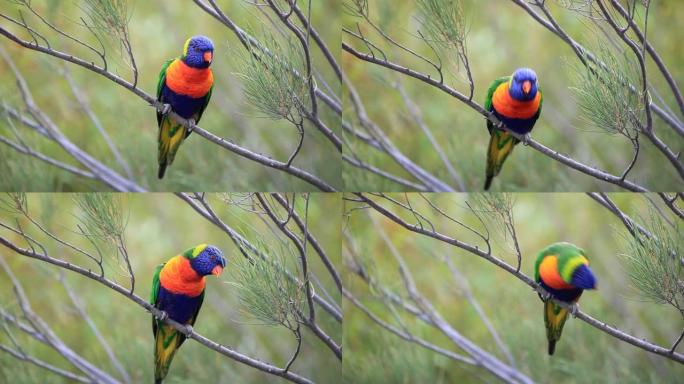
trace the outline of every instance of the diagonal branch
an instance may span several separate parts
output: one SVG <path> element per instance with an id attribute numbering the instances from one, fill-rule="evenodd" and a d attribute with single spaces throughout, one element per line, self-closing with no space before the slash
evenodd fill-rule
<path id="1" fill-rule="evenodd" d="M 517 271 L 515 267 L 496 257 L 479 249 L 478 247 L 436 231 L 432 231 L 407 222 L 372 199 L 361 193 L 354 193 L 359 200 L 390 220 L 410 231 L 419 234 L 424 235 L 439 241 L 455 246 L 490 262 L 514 276 L 541 294 L 548 295 L 542 287 L 524 273 Z M 663 356 L 680 363 L 684 363 L 684 354 L 670 352 L 670 348 L 666 348 L 631 335 L 619 329 L 594 318 L 578 309 L 576 312 L 575 317 L 607 334 L 646 351 Z M 558 304 L 563 307 L 569 307 L 568 304 L 554 300 Z"/>
<path id="2" fill-rule="evenodd" d="M 0 245 L 17 254 L 51 264 L 76 273 L 95 281 L 120 294 L 158 318 L 162 318 L 162 312 L 128 289 L 109 279 L 96 274 L 89 270 L 60 259 L 28 249 L 21 248 L 6 238 L 0 235 Z M 296 383 L 311 384 L 310 380 L 290 371 L 284 371 L 283 369 L 241 353 L 228 346 L 220 344 L 198 333 L 193 329 L 168 318 L 164 322 L 170 325 L 190 339 L 194 340 L 206 347 L 224 355 L 238 362 L 252 367 L 266 373 L 277 376 Z"/>
<path id="3" fill-rule="evenodd" d="M 643 192 L 648 191 L 643 187 L 633 182 L 623 179 L 619 176 L 613 175 L 597 168 L 591 167 L 549 148 L 534 140 L 514 132 L 509 129 L 495 116 L 490 112 L 485 110 L 483 107 L 455 89 L 425 74 L 389 61 L 356 50 L 348 44 L 343 42 L 343 49 L 359 59 L 378 65 L 414 78 L 426 83 L 456 98 L 486 118 L 493 123 L 499 128 L 508 132 L 513 136 L 544 155 L 565 165 L 595 178 L 621 187 L 630 191 Z"/>
<path id="4" fill-rule="evenodd" d="M 251 259 L 247 251 L 257 254 L 264 261 L 269 262 L 268 256 L 261 252 L 245 238 L 219 218 L 203 196 L 204 195 L 196 192 L 193 198 L 199 202 L 198 205 L 189 194 L 181 193 L 176 193 L 177 196 L 207 220 L 216 226 L 228 235 L 241 252 L 246 258 Z M 320 296 L 314 293 L 313 300 L 319 305 L 338 322 L 342 322 L 342 314 L 330 303 Z M 285 271 L 287 277 L 296 281 L 301 284 L 296 277 L 288 271 Z"/>
<path id="5" fill-rule="evenodd" d="M 268 167 L 287 173 L 308 183 L 324 191 L 333 191 L 334 188 L 313 174 L 288 164 L 257 153 L 233 143 L 226 139 L 221 138 L 181 117 L 173 111 L 168 112 L 179 122 L 206 139 L 240 156 Z M 77 65 L 100 75 L 112 81 L 133 93 L 161 112 L 164 108 L 163 104 L 159 102 L 149 94 L 117 75 L 92 63 L 66 53 L 19 38 L 4 27 L 0 26 L 0 35 L 1 35 L 25 48 L 43 53 Z"/>

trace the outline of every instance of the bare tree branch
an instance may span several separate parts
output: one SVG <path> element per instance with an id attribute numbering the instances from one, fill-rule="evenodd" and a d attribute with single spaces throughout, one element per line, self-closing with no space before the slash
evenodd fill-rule
<path id="1" fill-rule="evenodd" d="M 200 203 L 198 205 L 189 194 L 181 193 L 176 193 L 176 196 L 183 200 L 192 208 L 210 222 L 227 234 L 245 257 L 249 259 L 249 253 L 255 253 L 263 260 L 268 262 L 268 256 L 261 252 L 245 238 L 219 218 L 204 197 L 203 194 L 195 193 L 193 198 Z M 342 316 L 341 312 L 337 310 L 333 304 L 329 303 L 324 299 L 318 295 L 314 293 L 313 299 L 319 305 L 338 322 L 342 322 Z M 289 278 L 299 282 L 296 276 L 288 272 L 286 274 Z"/>
<path id="2" fill-rule="evenodd" d="M 541 294 L 548 295 L 536 282 L 529 277 L 501 259 L 483 251 L 473 245 L 449 236 L 434 230 L 429 230 L 407 222 L 376 201 L 361 193 L 353 194 L 362 202 L 370 207 L 378 213 L 409 231 L 426 236 L 450 245 L 457 247 L 486 260 L 514 276 Z M 660 355 L 680 363 L 684 363 L 684 355 L 670 352 L 670 348 L 666 348 L 636 337 L 594 318 L 578 309 L 574 315 L 581 320 L 607 334 L 632 345 L 652 353 Z M 555 302 L 564 307 L 569 307 L 568 304 L 558 301 L 554 299 Z"/>
<path id="3" fill-rule="evenodd" d="M 289 213 L 286 220 L 280 220 L 264 196 L 260 193 L 256 193 L 255 195 L 264 211 L 273 222 L 292 242 L 298 250 L 302 266 L 302 272 L 307 294 L 307 302 L 309 310 L 309 315 L 305 318 L 304 325 L 308 327 L 311 331 L 333 351 L 338 359 L 342 360 L 342 347 L 336 343 L 333 339 L 322 330 L 316 322 L 315 309 L 313 298 L 313 293 L 309 279 L 308 272 L 308 266 L 305 243 L 307 239 L 306 230 L 306 220 L 305 223 L 303 236 L 302 240 L 287 227 L 287 223 L 292 215 Z M 294 202 L 290 208 L 294 210 Z"/>
<path id="4" fill-rule="evenodd" d="M 493 123 L 500 129 L 505 130 L 521 141 L 525 142 L 532 148 L 547 156 L 572 168 L 600 180 L 617 185 L 630 191 L 643 192 L 647 191 L 645 188 L 633 182 L 627 180 L 623 180 L 620 176 L 616 176 L 599 169 L 584 164 L 549 148 L 534 140 L 523 136 L 511 131 L 491 113 L 487 111 L 481 106 L 453 88 L 432 78 L 428 75 L 418 72 L 414 70 L 386 60 L 379 59 L 369 54 L 363 53 L 356 50 L 344 41 L 343 44 L 343 49 L 349 53 L 362 60 L 385 67 L 392 70 L 417 79 L 437 88 L 461 101 L 485 117 Z"/>
<path id="5" fill-rule="evenodd" d="M 10 253 L 38 260 L 79 274 L 97 282 L 129 299 L 155 316 L 161 318 L 161 312 L 129 289 L 102 274 L 98 274 L 90 269 L 75 264 L 65 259 L 56 258 L 50 255 L 45 247 L 38 241 L 26 234 L 21 227 L 15 228 L 0 222 L 4 228 L 22 236 L 26 241 L 29 247 L 23 248 L 8 238 L 0 235 L 0 242 Z M 243 354 L 228 346 L 222 345 L 198 333 L 191 328 L 167 318 L 166 322 L 188 337 L 195 340 L 201 344 L 238 362 L 267 373 L 278 376 L 290 381 L 300 383 L 312 383 L 310 380 L 287 369 L 281 368 L 269 363 L 263 362 Z M 63 254 L 77 253 L 76 248 L 68 246 L 68 242 L 60 239 L 56 241 Z M 98 372 L 74 356 L 70 361 L 81 369 L 82 366 L 90 372 Z M 97 382 L 109 382 L 103 379 L 96 379 Z M 97 259 L 95 255 L 90 255 L 92 259 Z M 47 341 L 52 342 L 50 336 Z M 71 358 L 71 354 L 66 356 Z"/>
<path id="6" fill-rule="evenodd" d="M 29 334 L 36 339 L 52 348 L 76 368 L 89 378 L 87 381 L 99 382 L 109 384 L 117 384 L 120 382 L 91 363 L 71 349 L 54 333 L 45 321 L 33 312 L 28 299 L 19 281 L 6 263 L 3 257 L 0 256 L 0 265 L 8 276 L 13 286 L 14 292 L 24 317 L 30 324 L 24 325 L 15 318 L 6 313 L 2 309 L 2 317 Z M 56 369 L 50 365 L 28 357 L 27 355 L 21 352 L 22 359 L 67 377 L 66 371 Z M 6 348 L 4 350 L 16 357 L 16 355 Z"/>
<path id="7" fill-rule="evenodd" d="M 91 176 L 118 191 L 131 191 L 140 192 L 145 190 L 130 179 L 123 177 L 78 147 L 64 135 L 58 126 L 52 120 L 35 102 L 24 78 L 10 57 L 1 47 L 0 54 L 8 64 L 17 80 L 17 85 L 25 105 L 34 120 L 27 118 L 5 104 L 2 105 L 5 113 L 11 118 L 19 122 L 23 125 L 37 132 L 57 144 L 66 152 L 83 166 L 91 172 L 87 173 L 77 171 L 72 167 L 66 168 L 72 173 Z M 57 165 L 55 161 L 50 161 L 44 156 L 36 156 L 47 161 L 53 165 Z M 33 153 L 27 149 L 25 153 Z"/>
<path id="8" fill-rule="evenodd" d="M 333 191 L 335 188 L 315 175 L 291 165 L 292 157 L 286 162 L 275 160 L 269 157 L 255 152 L 236 144 L 229 140 L 221 138 L 195 125 L 190 127 L 190 123 L 171 110 L 171 115 L 188 128 L 196 131 L 198 135 L 240 156 L 263 165 L 289 174 L 323 191 Z M 132 83 L 113 73 L 108 70 L 106 64 L 102 67 L 86 60 L 52 48 L 49 43 L 39 44 L 38 40 L 28 41 L 22 39 L 4 27 L 0 27 L 0 35 L 1 35 L 25 48 L 37 51 L 77 65 L 100 75 L 132 92 L 159 111 L 163 111 L 163 105 L 155 100 L 157 99 L 136 86 L 137 75 Z M 242 42 L 262 46 L 257 40 L 250 37 L 235 25 L 231 23 Z M 212 15 L 216 17 L 225 24 L 227 23 L 204 3 L 199 0 L 195 2 Z M 322 132 L 335 135 L 317 118 L 312 121 Z M 135 66 L 130 45 L 124 47 L 131 59 L 131 63 L 135 72 Z M 72 149 L 73 145 L 59 141 L 61 145 Z M 318 97 L 325 95 L 321 92 L 315 92 Z M 28 31 L 31 31 L 28 26 L 20 24 Z M 340 149 L 341 143 L 338 139 L 337 145 Z M 71 153 L 76 159 L 80 158 Z M 95 159 L 88 159 L 89 163 Z M 323 96 L 325 100 L 330 99 Z M 244 46 L 249 49 L 249 45 Z"/>

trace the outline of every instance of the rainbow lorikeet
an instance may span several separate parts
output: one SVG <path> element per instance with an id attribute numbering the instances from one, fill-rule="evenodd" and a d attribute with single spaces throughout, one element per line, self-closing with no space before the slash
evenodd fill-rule
<path id="1" fill-rule="evenodd" d="M 163 312 L 170 318 L 179 323 L 190 326 L 194 325 L 203 302 L 205 287 L 205 276 L 212 274 L 219 276 L 226 264 L 221 251 L 213 245 L 201 244 L 187 250 L 182 254 L 174 257 L 157 267 L 154 275 L 151 294 L 151 304 Z M 161 383 L 167 374 L 172 360 L 177 350 L 183 343 L 186 337 L 172 326 L 164 323 L 164 319 L 152 318 L 152 325 L 155 342 L 154 352 L 155 358 L 155 383 Z"/>
<path id="2" fill-rule="evenodd" d="M 194 36 L 186 41 L 182 56 L 168 61 L 164 65 L 160 73 L 157 90 L 157 100 L 165 105 L 163 111 L 157 113 L 157 118 L 159 130 L 158 143 L 158 158 L 159 168 L 158 175 L 159 179 L 163 178 L 167 166 L 173 162 L 177 151 L 181 144 L 192 132 L 168 114 L 171 109 L 180 116 L 195 123 L 199 122 L 210 100 L 213 88 L 213 75 L 210 66 L 212 62 L 214 48 L 211 40 L 204 36 Z"/>
<path id="3" fill-rule="evenodd" d="M 597 284 L 595 276 L 589 266 L 589 262 L 584 251 L 571 243 L 561 242 L 551 245 L 540 251 L 535 264 L 535 281 L 555 299 L 572 305 L 574 309 L 584 289 L 595 289 Z M 562 307 L 547 297 L 541 297 L 544 302 L 544 315 L 547 334 L 549 355 L 553 355 L 556 344 L 560 338 L 563 326 L 568 317 L 569 309 Z"/>
<path id="4" fill-rule="evenodd" d="M 485 109 L 491 112 L 511 130 L 522 135 L 527 135 L 532 129 L 540 115 L 542 104 L 542 92 L 538 85 L 536 73 L 532 70 L 527 68 L 520 68 L 515 71 L 512 76 L 507 76 L 496 79 L 489 87 L 485 104 Z M 487 154 L 486 178 L 484 189 L 488 191 L 494 176 L 498 175 L 504 162 L 519 141 L 507 132 L 496 128 L 492 122 L 487 119 L 487 127 L 491 137 Z"/>

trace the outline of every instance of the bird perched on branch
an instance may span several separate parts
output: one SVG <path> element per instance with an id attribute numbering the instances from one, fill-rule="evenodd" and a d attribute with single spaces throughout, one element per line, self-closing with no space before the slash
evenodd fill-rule
<path id="1" fill-rule="evenodd" d="M 162 320 L 153 316 L 152 325 L 155 342 L 154 352 L 155 358 L 155 383 L 161 383 L 167 374 L 172 360 L 176 352 L 186 339 L 185 335 L 172 326 L 163 322 L 167 317 L 190 328 L 194 325 L 203 302 L 205 287 L 205 276 L 210 275 L 220 276 L 226 264 L 221 251 L 213 245 L 201 244 L 187 250 L 182 254 L 174 257 L 157 267 L 154 275 L 151 294 L 151 304 L 164 313 Z"/>
<path id="2" fill-rule="evenodd" d="M 542 92 L 538 85 L 536 73 L 532 70 L 527 68 L 520 68 L 515 71 L 512 76 L 507 76 L 496 79 L 489 87 L 485 104 L 485 109 L 491 112 L 513 132 L 523 135 L 530 133 L 540 115 L 542 104 Z M 491 121 L 487 119 L 487 127 L 491 137 L 487 154 L 486 178 L 484 189 L 488 191 L 494 176 L 498 175 L 504 162 L 519 141 L 504 130 L 497 129 Z"/>
<path id="3" fill-rule="evenodd" d="M 212 41 L 204 36 L 194 36 L 186 41 L 183 50 L 182 56 L 168 61 L 164 65 L 160 73 L 157 90 L 157 100 L 164 104 L 163 110 L 157 112 L 157 118 L 159 130 L 158 143 L 158 160 L 159 166 L 158 177 L 162 180 L 167 166 L 173 162 L 177 151 L 181 144 L 192 132 L 168 113 L 172 110 L 177 114 L 189 121 L 191 126 L 199 122 L 210 100 L 213 88 L 213 75 L 210 66 L 213 60 L 214 47 Z"/>
<path id="4" fill-rule="evenodd" d="M 569 312 L 574 313 L 577 309 L 576 304 L 584 289 L 596 289 L 596 279 L 592 271 L 589 267 L 589 262 L 583 250 L 570 243 L 560 242 L 551 245 L 539 252 L 535 265 L 535 281 L 551 295 L 548 297 L 540 296 L 544 302 L 544 315 L 547 334 L 549 355 L 554 355 L 555 345 L 561 337 L 561 333 Z M 569 304 L 571 309 L 563 307 L 550 298 Z"/>

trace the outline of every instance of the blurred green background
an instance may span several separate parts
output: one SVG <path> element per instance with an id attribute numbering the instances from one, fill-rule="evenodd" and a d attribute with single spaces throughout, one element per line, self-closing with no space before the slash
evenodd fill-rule
<path id="1" fill-rule="evenodd" d="M 291 332 L 283 328 L 260 325 L 244 313 L 233 285 L 236 259 L 243 257 L 227 235 L 206 220 L 180 199 L 170 194 L 127 194 L 120 197 L 127 222 L 125 238 L 136 279 L 135 293 L 148 301 L 154 269 L 157 265 L 193 246 L 205 242 L 219 246 L 227 260 L 227 266 L 220 278 L 208 277 L 204 304 L 194 329 L 202 335 L 250 356 L 283 367 L 291 356 L 297 344 Z M 98 283 L 66 270 L 64 276 L 135 383 L 153 382 L 153 340 L 150 315 L 140 306 Z M 116 372 L 94 335 L 75 311 L 63 287 L 56 278 L 60 268 L 18 255 L 3 247 L 0 253 L 23 285 L 34 311 L 44 319 L 68 346 L 100 368 L 116 376 Z M 285 381 L 234 361 L 189 339 L 181 348 L 174 359 L 165 383 L 257 383 Z M 93 249 L 83 237 L 76 234 L 76 225 L 81 214 L 70 194 L 29 194 L 28 206 L 33 217 L 62 238 L 88 250 Z M 340 216 L 330 214 L 341 210 L 340 196 L 336 194 L 312 194 L 309 207 L 309 224 L 312 232 L 335 265 L 340 263 Z M 308 330 L 304 329 L 302 349 L 291 370 L 320 383 L 334 382 L 341 374 L 341 363 L 325 345 Z M 270 248 L 280 244 L 262 220 L 261 216 L 222 202 L 223 196 L 207 196 L 216 213 L 230 226 L 239 231 L 253 244 L 262 241 Z M 0 383 L 61 383 L 67 381 L 33 365 L 19 362 L 7 354 L 0 352 Z M 50 255 L 98 271 L 97 265 L 83 256 L 69 252 L 49 241 L 25 220 L 20 218 L 19 223 L 29 234 L 45 244 Z M 64 359 L 53 351 L 15 330 L 13 334 L 25 352 L 58 367 L 72 369 Z M 15 315 L 21 314 L 6 274 L 0 270 L 0 305 Z M 309 268 L 339 304 L 340 297 L 327 271 L 316 256 L 310 256 Z M 340 343 L 342 336 L 342 326 L 318 307 L 317 320 L 322 329 Z M 110 261 L 105 266 L 105 275 L 129 287 L 124 268 Z M 15 227 L 14 216 L 0 210 L 0 222 Z M 24 246 L 22 239 L 3 228 L 1 235 Z M 0 343 L 11 346 L 9 337 L 3 331 Z M 297 211 L 303 214 L 303 199 L 297 198 Z M 315 255 L 311 247 L 308 254 Z"/>
<path id="2" fill-rule="evenodd" d="M 579 320 L 568 318 L 554 356 L 548 356 L 542 302 L 531 288 L 510 274 L 487 261 L 460 249 L 408 231 L 371 209 L 350 210 L 361 205 L 346 202 L 345 211 L 351 212 L 344 226 L 372 278 L 409 301 L 396 262 L 378 231 L 383 229 L 405 261 L 419 290 L 453 327 L 482 348 L 506 362 L 480 318 L 462 295 L 442 257 L 449 257 L 468 283 L 475 298 L 514 357 L 517 368 L 536 382 L 591 383 L 680 383 L 684 370 L 682 365 L 625 343 Z M 619 236 L 625 229 L 618 219 L 587 196 L 576 194 L 516 194 L 513 213 L 522 255 L 521 271 L 533 278 L 537 252 L 553 242 L 568 241 L 584 248 L 598 280 L 598 290 L 584 292 L 579 307 L 588 314 L 633 335 L 669 348 L 684 327 L 684 319 L 674 307 L 645 302 L 630 284 L 623 261 L 618 255 L 625 251 L 624 241 Z M 383 329 L 347 300 L 343 302 L 344 316 L 344 374 L 350 383 L 444 383 L 497 382 L 486 370 L 460 363 L 402 340 Z M 485 244 L 475 239 L 474 235 L 435 213 L 425 201 L 415 194 L 407 194 L 412 206 L 434 224 L 438 232 L 481 247 Z M 427 197 L 437 206 L 456 219 L 481 231 L 482 225 L 467 208 L 466 202 L 473 203 L 473 194 L 434 194 Z M 402 329 L 384 303 L 375 297 L 362 280 L 345 268 L 344 286 L 381 318 Z M 438 346 L 459 352 L 458 348 L 440 332 L 409 316 L 397 308 L 408 329 L 416 335 Z M 610 194 L 611 199 L 626 213 L 635 218 L 648 213 L 646 197 L 633 194 Z M 515 266 L 517 262 L 512 245 L 490 226 L 494 245 L 492 254 Z M 413 225 L 417 219 L 405 211 L 381 199 L 372 198 Z M 345 241 L 343 247 L 345 262 L 350 253 L 350 242 Z M 405 203 L 405 195 L 389 194 L 393 198 Z"/>
<path id="3" fill-rule="evenodd" d="M 215 60 L 212 66 L 216 83 L 212 98 L 199 126 L 239 145 L 281 161 L 286 161 L 300 139 L 297 130 L 291 123 L 264 118 L 245 98 L 237 72 L 241 72 L 237 55 L 245 50 L 231 31 L 190 1 L 129 1 L 131 13 L 129 26 L 133 50 L 140 74 L 138 87 L 155 96 L 159 72 L 164 62 L 181 54 L 184 42 L 193 35 L 203 34 L 214 40 Z M 257 190 L 304 191 L 317 189 L 296 178 L 233 154 L 195 134 L 183 144 L 165 179 L 157 181 L 157 124 L 154 110 L 131 92 L 94 73 L 70 64 L 69 68 L 76 83 L 131 168 L 135 179 L 144 188 L 154 191 L 200 190 L 205 191 L 250 191 Z M 37 104 L 54 120 L 69 139 L 118 172 L 123 173 L 101 136 L 79 107 L 60 71 L 64 68 L 64 61 L 24 49 L 4 37 L 0 41 L 0 47 L 8 52 L 26 79 Z M 0 190 L 55 191 L 107 190 L 103 184 L 74 176 L 1 145 Z M 293 164 L 311 172 L 337 188 L 341 188 L 341 159 L 331 143 L 314 127 L 306 123 L 303 147 Z M 98 47 L 98 43 L 80 23 L 79 17 L 84 17 L 81 1 L 31 1 L 33 7 L 58 27 Z M 242 28 L 252 30 L 257 38 L 265 30 L 277 35 L 290 33 L 283 25 L 271 21 L 275 16 L 269 11 L 240 0 L 218 2 L 224 12 Z M 312 2 L 312 23 L 336 55 L 340 44 L 339 3 L 333 0 Z M 49 38 L 52 47 L 100 63 L 98 56 L 53 32 L 23 8 L 22 13 L 28 23 Z M 0 101 L 19 109 L 22 105 L 12 73 L 4 60 L 0 60 Z M 35 149 L 70 164 L 75 164 L 60 148 L 24 128 L 19 127 L 27 142 Z M 339 93 L 340 89 L 332 71 L 318 49 L 312 49 L 314 67 L 333 91 L 328 91 L 321 82 L 317 85 L 330 93 Z M 132 79 L 131 72 L 109 47 L 109 67 L 126 79 Z M 324 105 L 319 108 L 323 120 L 332 130 L 339 131 L 339 117 Z M 8 1 L 0 1 L 0 12 L 18 20 L 20 8 Z M 27 32 L 3 19 L 1 24 L 25 39 L 31 39 Z M 15 139 L 4 115 L 0 121 L 0 135 Z M 307 2 L 300 2 L 299 6 L 306 11 Z"/>
<path id="4" fill-rule="evenodd" d="M 478 1 L 467 0 L 462 2 L 469 21 L 466 45 L 475 86 L 474 100 L 483 105 L 487 90 L 493 79 L 512 74 L 518 67 L 530 67 L 536 71 L 544 95 L 543 112 L 532 133 L 536 140 L 583 163 L 620 175 L 632 158 L 632 144 L 622 136 L 610 136 L 584 119 L 571 90 L 573 76 L 567 64 L 579 62 L 571 48 L 529 16 L 523 9 L 506 0 Z M 480 191 L 483 187 L 488 136 L 484 118 L 460 101 L 425 83 L 374 64 L 365 62 L 345 52 L 342 57 L 344 68 L 362 99 L 370 118 L 377 123 L 404 154 L 441 179 L 456 187 L 444 165 L 426 137 L 407 111 L 399 92 L 391 86 L 399 81 L 409 97 L 421 110 L 423 119 L 465 183 L 467 191 Z M 563 165 L 531 149 L 519 145 L 493 183 L 492 190 L 517 191 L 559 191 L 618 190 L 615 186 L 599 181 Z M 684 17 L 684 8 L 679 1 L 651 1 L 648 29 L 649 40 L 665 62 L 680 87 L 684 86 L 680 30 L 671 27 Z M 418 35 L 421 25 L 416 3 L 385 0 L 368 1 L 370 19 L 397 42 L 431 59 L 435 59 L 435 53 Z M 640 158 L 628 178 L 657 191 L 681 190 L 684 184 L 665 157 L 654 149 L 653 145 L 642 138 Z M 389 44 L 361 18 L 344 13 L 342 26 L 365 36 L 384 51 L 391 62 L 437 77 L 435 69 L 407 53 Z M 585 18 L 560 7 L 557 1 L 546 1 L 552 14 L 569 35 L 587 47 L 595 46 L 597 39 L 608 45 L 602 33 Z M 403 187 L 345 163 L 344 172 L 346 190 L 363 191 L 401 191 Z M 353 146 L 360 158 L 373 165 L 410 179 L 409 175 L 390 158 L 359 142 Z M 655 116 L 655 131 L 675 153 L 684 150 L 684 141 Z M 647 69 L 651 83 L 672 108 L 677 109 L 669 89 L 654 65 L 649 61 Z M 463 71 L 454 77 L 454 66 L 443 56 L 445 83 L 468 95 L 468 85 Z M 363 53 L 369 52 L 363 42 L 345 32 L 342 39 Z M 344 119 L 354 121 L 354 109 L 346 102 Z M 637 6 L 641 10 L 637 20 L 643 19 L 643 6 Z M 576 5 L 584 2 L 563 2 Z"/>

